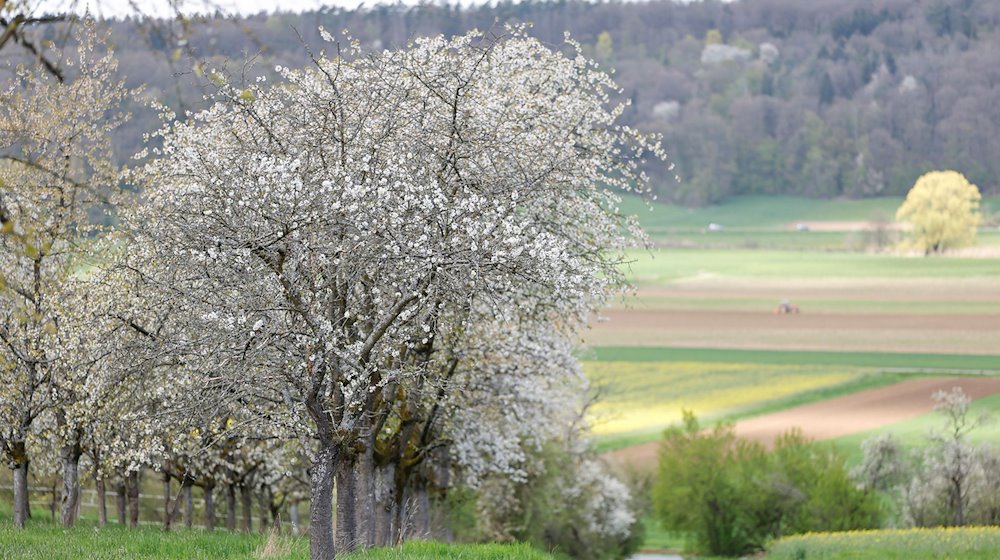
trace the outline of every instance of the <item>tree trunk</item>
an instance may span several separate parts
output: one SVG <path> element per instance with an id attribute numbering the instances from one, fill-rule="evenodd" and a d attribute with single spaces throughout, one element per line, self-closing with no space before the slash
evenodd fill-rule
<path id="1" fill-rule="evenodd" d="M 129 528 L 137 528 L 139 520 L 139 509 L 140 505 L 139 498 L 139 474 L 137 471 L 129 472 L 126 482 L 128 498 L 129 517 Z"/>
<path id="2" fill-rule="evenodd" d="M 116 495 L 116 504 L 119 524 L 124 527 L 126 523 L 126 498 L 124 476 L 120 481 L 116 483 L 115 489 Z"/>
<path id="3" fill-rule="evenodd" d="M 376 499 L 375 520 L 375 546 L 384 547 L 396 544 L 392 536 L 394 521 L 396 517 L 395 507 L 396 501 L 394 496 L 395 484 L 395 463 L 391 463 L 378 467 L 375 475 L 376 479 L 375 490 Z"/>
<path id="4" fill-rule="evenodd" d="M 184 515 L 184 523 L 186 528 L 191 529 L 193 525 L 194 508 L 193 507 L 193 493 L 192 486 L 189 482 L 185 481 L 182 486 L 183 490 L 183 496 L 185 504 Z"/>
<path id="5" fill-rule="evenodd" d="M 236 532 L 236 521 L 237 517 L 236 506 L 236 485 L 230 482 L 226 487 L 226 495 L 227 517 L 226 525 L 228 530 L 232 532 Z"/>
<path id="6" fill-rule="evenodd" d="M 299 501 L 292 501 L 289 507 L 291 530 L 292 534 L 296 536 L 300 534 L 300 526 Z"/>
<path id="7" fill-rule="evenodd" d="M 95 483 L 97 503 L 99 519 L 98 518 L 99 527 L 104 527 L 107 523 L 106 485 L 104 478 L 95 477 Z"/>
<path id="8" fill-rule="evenodd" d="M 28 506 L 27 461 L 25 443 L 24 441 L 14 441 L 11 446 L 12 453 L 11 462 L 13 473 L 13 497 L 14 501 L 13 522 L 14 527 L 20 529 L 24 528 L 28 512 Z"/>
<path id="9" fill-rule="evenodd" d="M 62 447 L 61 453 L 63 462 L 63 483 L 61 499 L 61 525 L 68 528 L 73 526 L 77 517 L 80 494 L 79 463 L 82 452 L 78 443 Z"/>
<path id="10" fill-rule="evenodd" d="M 357 515 L 357 481 L 354 470 L 355 461 L 342 460 L 338 462 L 335 472 L 336 480 L 336 549 L 341 552 L 350 552 L 356 549 L 359 543 L 358 538 Z"/>
<path id="11" fill-rule="evenodd" d="M 30 492 L 25 492 L 28 497 L 25 502 L 25 508 L 26 512 L 25 517 L 27 519 L 32 519 L 32 512 L 30 498 Z M 26 459 L 25 462 L 25 477 L 26 485 L 28 480 L 30 480 L 30 467 L 31 461 Z"/>
<path id="12" fill-rule="evenodd" d="M 421 539 L 428 539 L 430 536 L 430 501 L 427 481 L 422 478 L 424 477 L 419 477 L 415 493 L 416 511 L 415 527 L 416 529 L 416 538 Z"/>
<path id="13" fill-rule="evenodd" d="M 215 527 L 215 516 L 214 493 L 214 484 L 210 485 L 206 484 L 203 488 L 203 494 L 205 506 L 205 526 L 208 531 L 213 531 Z"/>
<path id="14" fill-rule="evenodd" d="M 334 470 L 337 463 L 333 444 L 321 440 L 319 451 L 312 465 L 310 476 L 310 560 L 332 560 L 335 556 L 335 547 L 333 525 L 333 500 Z"/>
<path id="15" fill-rule="evenodd" d="M 365 449 L 360 456 L 356 468 L 357 490 L 357 517 L 356 522 L 359 546 L 371 548 L 375 546 L 375 489 L 374 454 L 374 437 L 370 435 L 366 438 Z"/>
<path id="16" fill-rule="evenodd" d="M 170 483 L 171 479 L 170 475 L 165 472 L 163 474 L 163 528 L 166 532 L 170 530 L 172 523 L 171 498 L 170 499 L 171 487 Z"/>
<path id="17" fill-rule="evenodd" d="M 248 533 L 252 532 L 252 495 L 248 482 L 240 485 L 241 495 L 241 502 L 243 517 L 243 525 L 242 530 Z"/>
<path id="18" fill-rule="evenodd" d="M 267 495 L 267 489 L 262 489 L 258 496 L 259 514 L 260 517 L 259 530 L 262 534 L 267 534 L 269 524 L 270 504 Z"/>
<path id="19" fill-rule="evenodd" d="M 273 499 L 270 506 L 271 521 L 274 531 L 280 534 L 282 527 L 280 515 L 280 507 L 273 502 Z"/>

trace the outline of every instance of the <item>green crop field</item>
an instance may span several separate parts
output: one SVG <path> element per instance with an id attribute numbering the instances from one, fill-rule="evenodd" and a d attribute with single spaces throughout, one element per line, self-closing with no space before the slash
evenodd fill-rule
<path id="1" fill-rule="evenodd" d="M 638 216 L 644 227 L 652 233 L 668 229 L 693 229 L 706 228 L 710 222 L 734 228 L 780 228 L 800 222 L 817 221 L 868 221 L 879 215 L 891 220 L 902 201 L 903 197 L 884 197 L 853 200 L 843 199 L 823 200 L 800 197 L 755 195 L 732 197 L 720 204 L 698 208 L 688 208 L 656 202 L 649 208 L 644 201 L 634 196 L 626 197 L 621 206 L 623 212 Z"/>
<path id="2" fill-rule="evenodd" d="M 593 360 L 601 362 L 629 361 L 634 362 L 706 362 L 799 365 L 849 366 L 898 369 L 918 369 L 923 368 L 957 370 L 1000 370 L 1000 356 L 930 354 L 916 353 L 842 352 L 775 350 L 747 350 L 700 348 L 626 347 L 595 347 L 588 350 L 586 356 Z"/>
<path id="3" fill-rule="evenodd" d="M 1000 527 L 973 527 L 965 528 L 912 529 L 845 532 L 839 533 L 821 533 L 787 537 L 777 541 L 771 545 L 765 558 L 769 560 L 893 560 L 934 559 L 992 560 L 1000 557 Z"/>
<path id="4" fill-rule="evenodd" d="M 650 251 L 632 250 L 628 255 L 630 262 L 626 267 L 631 278 L 641 287 L 666 284 L 671 282 L 699 280 L 704 282 L 737 279 L 742 283 L 767 279 L 789 281 L 808 280 L 807 285 L 824 285 L 814 280 L 845 279 L 886 279 L 908 283 L 914 280 L 1000 278 L 1000 259 L 947 257 L 917 257 L 880 254 L 829 252 L 721 250 L 693 249 L 656 249 Z"/>
<path id="5" fill-rule="evenodd" d="M 620 207 L 623 212 L 637 216 L 648 234 L 658 245 L 713 248 L 823 250 L 852 251 L 865 250 L 874 243 L 873 233 L 877 223 L 888 224 L 894 219 L 895 211 L 903 201 L 903 197 L 886 197 L 856 200 L 839 199 L 825 200 L 786 196 L 760 196 L 734 197 L 714 206 L 689 208 L 655 202 L 649 204 L 634 196 L 625 197 Z M 1000 234 L 995 227 L 983 227 L 980 232 L 978 245 L 992 247 L 1000 246 Z M 985 197 L 980 207 L 987 217 L 1000 210 L 1000 197 Z M 813 225 L 812 231 L 798 231 L 796 226 L 801 223 Z M 709 224 L 719 224 L 723 229 L 719 231 L 709 231 Z M 889 231 L 890 239 L 898 235 Z"/>

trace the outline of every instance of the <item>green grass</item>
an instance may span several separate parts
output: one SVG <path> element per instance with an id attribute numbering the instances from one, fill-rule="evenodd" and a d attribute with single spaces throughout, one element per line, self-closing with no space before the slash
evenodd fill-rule
<path id="1" fill-rule="evenodd" d="M 408 542 L 401 547 L 393 548 L 375 549 L 344 556 L 345 560 L 413 560 L 436 559 L 471 560 L 552 560 L 553 556 L 544 553 L 525 544 L 496 544 L 462 545 L 447 544 L 438 542 Z"/>
<path id="2" fill-rule="evenodd" d="M 975 527 L 971 528 L 953 528 L 889 530 L 810 534 L 783 538 L 772 544 L 765 558 L 769 560 L 891 560 L 937 559 L 992 560 L 1000 557 L 1000 527 Z"/>
<path id="3" fill-rule="evenodd" d="M 660 285 L 682 280 L 759 279 L 789 279 L 870 278 L 891 280 L 993 278 L 1000 277 L 1000 259 L 945 257 L 910 257 L 881 254 L 760 250 L 657 249 L 650 251 L 630 251 L 628 257 L 627 274 L 639 285 Z"/>
<path id="4" fill-rule="evenodd" d="M 840 199 L 825 200 L 800 197 L 755 195 L 729 198 L 721 204 L 698 208 L 686 208 L 669 204 L 653 203 L 652 210 L 647 209 L 646 204 L 637 197 L 627 197 L 621 206 L 624 212 L 638 216 L 643 226 L 652 232 L 666 228 L 689 229 L 706 228 L 709 223 L 717 223 L 729 228 L 778 228 L 804 221 L 867 221 L 879 214 L 891 219 L 902 202 L 903 197 L 884 197 L 854 200 Z"/>
<path id="5" fill-rule="evenodd" d="M 308 540 L 303 537 L 279 536 L 272 541 L 273 547 L 265 554 L 267 537 L 263 535 L 183 530 L 165 532 L 158 528 L 146 527 L 132 530 L 110 525 L 100 530 L 89 524 L 67 530 L 42 522 L 32 522 L 24 532 L 12 529 L 9 517 L 0 520 L 0 558 L 7 560 L 76 560 L 80 559 L 95 560 L 217 560 L 266 558 L 272 560 L 305 560 L 308 556 Z M 410 542 L 401 547 L 363 551 L 338 557 L 348 560 L 410 560 L 433 559 L 477 560 L 550 560 L 554 557 L 522 544 L 451 545 L 437 542 Z"/>
<path id="6" fill-rule="evenodd" d="M 771 364 L 778 365 L 823 365 L 905 369 L 986 370 L 1000 370 L 1000 356 L 906 353 L 805 351 L 791 350 L 753 350 L 696 348 L 636 347 L 620 347 L 609 346 L 590 348 L 584 359 L 601 362 L 627 361 L 632 362 L 699 362 Z"/>
<path id="7" fill-rule="evenodd" d="M 651 515 L 647 515 L 642 520 L 645 537 L 642 550 L 673 551 L 683 550 L 686 543 L 686 534 L 662 529 L 659 522 Z"/>
<path id="8" fill-rule="evenodd" d="M 943 427 L 943 418 L 941 414 L 932 412 L 891 424 L 872 430 L 844 436 L 830 440 L 842 453 L 850 465 L 859 464 L 862 458 L 861 445 L 864 440 L 877 435 L 888 433 L 893 434 L 905 448 L 915 449 L 926 445 L 928 433 L 934 430 L 940 431 Z M 992 421 L 975 429 L 970 435 L 971 441 L 978 443 L 993 443 L 1000 440 L 1000 393 L 973 401 L 970 407 L 972 418 L 983 414 L 992 416 Z"/>
<path id="9" fill-rule="evenodd" d="M 53 560 L 64 559 L 114 560 L 129 559 L 169 560 L 200 559 L 222 560 L 256 558 L 265 540 L 265 536 L 257 534 L 247 535 L 217 531 L 212 533 L 183 530 L 165 532 L 158 528 L 144 527 L 134 530 L 110 525 L 100 530 L 86 524 L 80 527 L 68 530 L 46 523 L 32 523 L 25 531 L 18 531 L 10 527 L 10 519 L 3 520 L 0 530 L 0 558 L 11 560 L 44 558 Z M 293 539 L 289 554 L 273 556 L 275 560 L 308 557 L 308 543 L 303 539 Z"/>
<path id="10" fill-rule="evenodd" d="M 866 249 L 871 243 L 870 233 L 863 231 L 798 231 L 793 227 L 800 222 L 871 222 L 877 218 L 891 221 L 904 197 L 886 197 L 857 200 L 834 199 L 828 200 L 786 196 L 735 196 L 718 205 L 698 208 L 689 208 L 654 202 L 651 207 L 635 196 L 626 197 L 621 206 L 622 211 L 637 216 L 645 231 L 660 245 L 711 248 L 773 249 L 837 251 L 856 251 Z M 1000 246 L 1000 234 L 995 228 L 983 227 L 976 242 L 981 246 Z M 982 208 L 985 215 L 1000 210 L 1000 197 L 983 198 Z M 723 231 L 707 231 L 710 222 L 724 226 Z"/>

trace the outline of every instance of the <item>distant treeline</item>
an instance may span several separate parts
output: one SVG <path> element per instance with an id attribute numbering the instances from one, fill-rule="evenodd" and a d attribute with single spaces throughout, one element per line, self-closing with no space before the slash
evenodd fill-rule
<path id="1" fill-rule="evenodd" d="M 331 48 L 321 42 L 317 28 L 348 31 L 366 48 L 390 48 L 423 35 L 460 33 L 471 28 L 500 31 L 504 22 L 531 22 L 533 35 L 558 44 L 567 30 L 597 60 L 612 69 L 630 105 L 622 119 L 644 131 L 661 133 L 676 170 L 650 168 L 661 196 L 687 204 L 709 204 L 737 194 L 793 194 L 820 197 L 894 195 L 905 193 L 919 175 L 931 169 L 958 169 L 984 191 L 996 193 L 1000 184 L 1000 30 L 1000 2 L 989 0 L 774 0 L 600 3 L 561 0 L 476 7 L 382 5 L 355 10 L 334 8 L 300 14 L 257 15 L 236 20 L 219 16 L 155 22 L 132 19 L 111 23 L 123 74 L 133 83 L 145 82 L 153 96 L 182 111 L 200 108 L 202 92 L 210 83 L 204 70 L 225 65 L 239 77 L 249 56 L 255 61 L 246 76 L 272 75 L 275 65 L 300 66 L 309 63 L 308 49 Z M 115 141 L 121 158 L 133 153 L 156 121 L 153 111 L 136 107 L 137 118 Z M 51 26 L 37 31 L 57 39 L 58 30 Z"/>

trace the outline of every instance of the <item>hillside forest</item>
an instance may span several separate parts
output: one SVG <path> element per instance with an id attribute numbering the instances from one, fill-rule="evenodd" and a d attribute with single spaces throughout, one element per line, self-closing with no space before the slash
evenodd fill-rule
<path id="1" fill-rule="evenodd" d="M 930 169 L 956 168 L 987 194 L 998 192 L 1000 140 L 1000 65 L 996 64 L 1000 4 L 989 0 L 766 0 L 675 2 L 594 3 L 569 1 L 511 3 L 465 8 L 445 4 L 379 5 L 351 10 L 332 8 L 298 14 L 278 13 L 235 18 L 219 14 L 162 21 L 132 18 L 111 22 L 121 72 L 130 87 L 146 84 L 146 94 L 181 112 L 201 108 L 202 93 L 210 89 L 207 70 L 225 68 L 238 79 L 273 76 L 276 65 L 301 67 L 324 46 L 317 29 L 346 30 L 368 51 L 402 46 L 417 36 L 458 34 L 473 28 L 501 31 L 505 22 L 531 23 L 530 33 L 552 45 L 560 44 L 567 30 L 589 55 L 615 74 L 622 100 L 631 101 L 621 121 L 643 131 L 662 133 L 670 161 L 648 164 L 659 198 L 694 206 L 713 204 L 734 195 L 775 194 L 854 198 L 905 194 L 916 178 Z M 122 162 L 136 152 L 144 134 L 157 127 L 155 111 L 136 103 L 134 120 L 116 135 L 115 151 Z M 66 36 L 57 25 L 45 25 L 34 32 L 55 42 Z M 19 56 L 12 48 L 2 56 Z"/>

